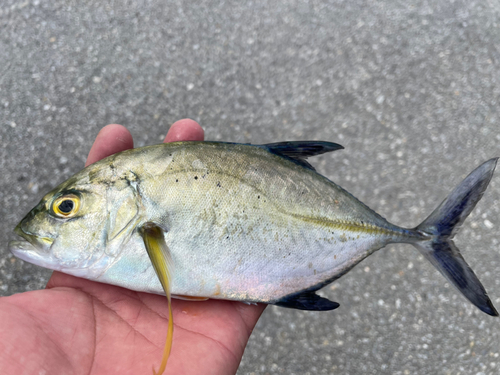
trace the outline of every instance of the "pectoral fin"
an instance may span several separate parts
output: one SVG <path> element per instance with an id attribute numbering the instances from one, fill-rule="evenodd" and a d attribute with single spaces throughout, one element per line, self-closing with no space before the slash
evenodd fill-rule
<path id="1" fill-rule="evenodd" d="M 153 223 L 148 222 L 140 228 L 140 233 L 143 239 L 148 255 L 150 259 L 167 297 L 169 316 L 167 337 L 162 359 L 158 372 L 152 371 L 156 375 L 161 375 L 165 370 L 172 346 L 173 332 L 173 318 L 171 302 L 171 283 L 172 279 L 173 263 L 170 251 L 165 241 L 163 229 Z"/>

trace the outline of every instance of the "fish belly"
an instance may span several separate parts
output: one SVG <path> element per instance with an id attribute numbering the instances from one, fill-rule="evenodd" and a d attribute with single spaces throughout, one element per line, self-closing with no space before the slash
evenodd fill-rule
<path id="1" fill-rule="evenodd" d="M 366 232 L 344 230 L 288 218 L 272 216 L 263 221 L 261 217 L 252 220 L 248 219 L 244 222 L 232 219 L 225 228 L 214 226 L 208 231 L 198 232 L 192 231 L 187 237 L 185 232 L 175 230 L 167 233 L 166 238 L 172 251 L 175 265 L 173 288 L 173 294 L 258 302 L 272 302 L 292 293 L 323 284 L 341 275 L 371 253 L 385 244 L 383 239 Z M 194 219 L 189 223 L 194 227 L 200 224 Z"/>

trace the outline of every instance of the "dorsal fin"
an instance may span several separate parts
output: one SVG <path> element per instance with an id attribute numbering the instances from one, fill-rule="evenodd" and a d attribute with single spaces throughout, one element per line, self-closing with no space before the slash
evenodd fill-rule
<path id="1" fill-rule="evenodd" d="M 345 148 L 337 143 L 318 141 L 292 141 L 290 142 L 283 142 L 260 145 L 260 147 L 264 148 L 273 153 L 291 160 L 302 166 L 312 170 L 316 170 L 305 160 L 308 157 L 317 155 Z"/>

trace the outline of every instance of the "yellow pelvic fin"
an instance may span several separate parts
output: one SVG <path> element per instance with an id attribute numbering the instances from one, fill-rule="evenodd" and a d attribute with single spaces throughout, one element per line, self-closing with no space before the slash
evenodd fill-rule
<path id="1" fill-rule="evenodd" d="M 169 356 L 171 351 L 173 335 L 173 318 L 171 302 L 171 287 L 173 263 L 170 251 L 165 241 L 163 231 L 160 227 L 153 223 L 147 222 L 140 229 L 140 233 L 143 238 L 146 250 L 167 297 L 169 315 L 168 328 L 166 341 L 160 366 L 157 373 L 153 368 L 153 375 L 161 375 L 165 370 Z"/>

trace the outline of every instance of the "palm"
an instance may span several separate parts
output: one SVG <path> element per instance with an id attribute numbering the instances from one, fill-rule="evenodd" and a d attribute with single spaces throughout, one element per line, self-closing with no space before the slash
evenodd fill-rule
<path id="1" fill-rule="evenodd" d="M 165 297 L 132 291 L 54 272 L 45 290 L 24 293 L 0 299 L 0 366 L 2 373 L 53 374 L 146 374 L 159 365 L 166 337 L 168 320 L 168 305 Z M 235 374 L 250 334 L 265 305 L 251 306 L 236 302 L 211 300 L 200 302 L 173 300 L 174 330 L 173 347 L 165 374 Z M 111 154 L 133 147 L 132 137 L 125 128 L 115 125 L 106 126 L 99 134 L 89 154 L 87 165 Z M 180 120 L 172 126 L 164 141 L 187 140 L 203 140 L 203 130 L 193 120 Z"/>
<path id="2" fill-rule="evenodd" d="M 139 293 L 54 272 L 46 290 L 30 292 L 0 299 L 0 320 L 4 327 L 17 327 L 16 331 L 1 332 L 0 354 L 10 357 L 10 363 L 16 366 L 6 373 L 38 373 L 41 368 L 48 373 L 95 374 L 129 374 L 148 373 L 153 365 L 158 366 L 165 340 L 168 318 L 167 305 L 165 297 L 143 293 Z M 250 306 L 235 302 L 213 300 L 198 302 L 174 300 L 173 305 L 175 327 L 174 334 L 174 343 L 166 374 L 235 374 L 249 335 L 257 318 L 263 310 L 262 306 Z"/>

